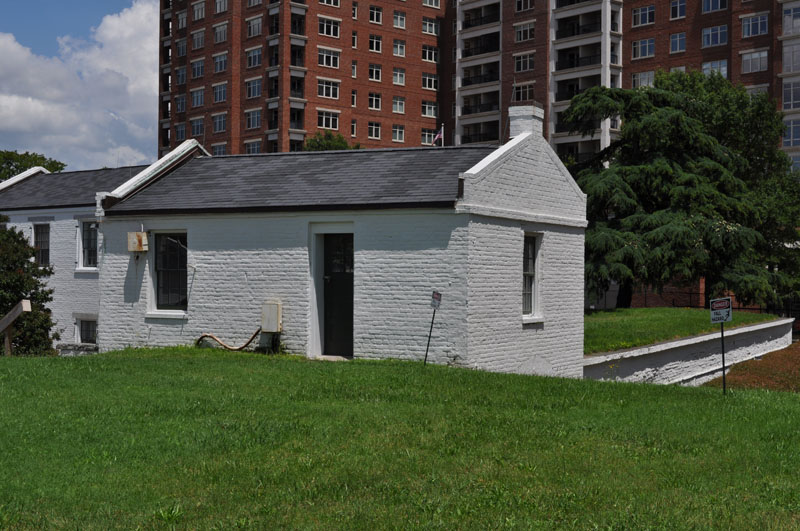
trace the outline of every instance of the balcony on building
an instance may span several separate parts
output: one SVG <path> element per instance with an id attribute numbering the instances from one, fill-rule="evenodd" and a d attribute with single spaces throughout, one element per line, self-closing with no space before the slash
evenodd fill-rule
<path id="1" fill-rule="evenodd" d="M 496 3 L 469 9 L 464 9 L 464 19 L 462 25 L 462 30 L 466 30 L 498 22 L 500 21 L 500 3 Z"/>
<path id="2" fill-rule="evenodd" d="M 589 66 L 600 65 L 601 61 L 601 48 L 599 43 L 589 45 L 573 47 L 557 51 L 556 71 Z"/>
<path id="3" fill-rule="evenodd" d="M 305 47 L 301 46 L 292 45 L 290 49 L 290 66 L 305 67 Z"/>
<path id="4" fill-rule="evenodd" d="M 497 53 L 500 49 L 500 36 L 499 32 L 495 32 L 463 40 L 464 46 L 462 52 L 462 58 L 466 58 L 489 53 Z"/>
<path id="5" fill-rule="evenodd" d="M 557 20 L 556 37 L 557 40 L 595 33 L 598 33 L 602 31 L 601 13 L 598 11 L 569 17 Z"/>
<path id="6" fill-rule="evenodd" d="M 290 33 L 293 35 L 306 36 L 305 27 L 305 15 L 293 14 L 291 16 L 290 29 Z"/>
<path id="7" fill-rule="evenodd" d="M 499 91 L 491 91 L 464 97 L 463 104 L 461 108 L 461 116 L 491 112 L 495 112 L 500 110 L 500 96 Z"/>
<path id="8" fill-rule="evenodd" d="M 577 163 L 581 163 L 591 159 L 600 151 L 600 140 L 585 140 L 574 142 L 557 143 L 555 147 L 557 154 L 566 165 Z"/>
<path id="9" fill-rule="evenodd" d="M 601 85 L 601 79 L 599 74 L 596 75 L 586 76 L 578 78 L 573 78 L 556 82 L 556 88 L 555 101 L 569 101 L 575 96 L 593 87 Z"/>
<path id="10" fill-rule="evenodd" d="M 499 120 L 492 120 L 477 123 L 469 124 L 463 126 L 463 132 L 461 136 L 461 144 L 480 143 L 493 143 L 499 141 Z"/>
<path id="11" fill-rule="evenodd" d="M 596 0 L 557 0 L 556 5 L 556 9 L 569 7 L 576 6 L 590 2 L 601 3 Z"/>
<path id="12" fill-rule="evenodd" d="M 291 76 L 290 81 L 290 97 L 294 98 L 303 99 L 305 98 L 304 91 L 304 77 L 299 77 Z"/>
<path id="13" fill-rule="evenodd" d="M 461 83 L 462 88 L 486 83 L 499 82 L 499 76 L 500 66 L 499 62 L 491 62 L 464 68 Z"/>

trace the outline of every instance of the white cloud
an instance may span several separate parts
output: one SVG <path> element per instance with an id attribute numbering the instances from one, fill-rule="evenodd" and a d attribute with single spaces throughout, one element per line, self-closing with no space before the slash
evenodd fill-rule
<path id="1" fill-rule="evenodd" d="M 149 163 L 156 159 L 157 131 L 158 51 L 158 0 L 134 0 L 132 6 L 119 13 L 104 17 L 100 25 L 92 30 L 91 39 L 84 41 L 67 36 L 58 39 L 60 50 L 57 58 L 36 55 L 18 43 L 12 34 L 0 32 L 0 150 L 35 151 L 68 164 L 67 170 Z"/>

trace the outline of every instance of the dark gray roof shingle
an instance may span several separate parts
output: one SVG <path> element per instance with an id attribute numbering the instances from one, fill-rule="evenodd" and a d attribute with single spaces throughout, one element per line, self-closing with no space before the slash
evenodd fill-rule
<path id="1" fill-rule="evenodd" d="M 12 210 L 81 206 L 94 205 L 96 192 L 110 192 L 148 166 L 133 166 L 129 167 L 33 175 L 4 190 L 0 190 L 0 211 Z"/>
<path id="2" fill-rule="evenodd" d="M 389 149 L 288 153 L 195 158 L 107 210 L 108 215 L 142 212 L 176 213 L 181 212 L 264 211 L 417 206 L 452 203 L 457 199 L 459 172 L 466 171 L 497 148 L 490 146 L 467 146 L 469 147 Z"/>

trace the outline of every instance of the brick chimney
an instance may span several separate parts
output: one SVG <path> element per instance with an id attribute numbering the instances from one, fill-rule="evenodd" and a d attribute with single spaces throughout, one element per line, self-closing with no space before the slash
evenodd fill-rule
<path id="1" fill-rule="evenodd" d="M 543 127 L 544 111 L 542 107 L 538 105 L 517 105 L 508 107 L 508 113 L 510 125 L 510 139 L 526 132 L 531 132 L 539 136 L 543 136 Z"/>

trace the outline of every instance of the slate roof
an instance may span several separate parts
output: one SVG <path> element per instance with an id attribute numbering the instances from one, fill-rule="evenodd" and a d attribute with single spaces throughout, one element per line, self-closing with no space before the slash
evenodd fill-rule
<path id="1" fill-rule="evenodd" d="M 0 212 L 10 210 L 86 206 L 94 206 L 96 192 L 110 192 L 148 166 L 132 166 L 119 168 L 40 174 L 29 177 L 4 190 L 0 190 Z"/>
<path id="2" fill-rule="evenodd" d="M 459 172 L 464 172 L 498 148 L 491 146 L 466 146 L 446 148 L 383 149 L 241 155 L 195 158 L 106 210 L 108 216 L 136 213 L 232 212 L 443 206 L 451 206 L 457 201 Z"/>

